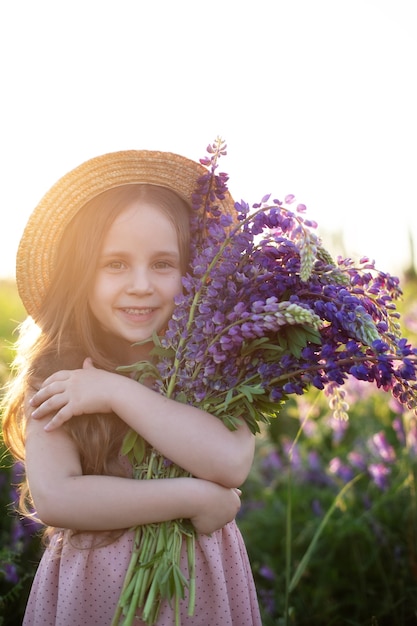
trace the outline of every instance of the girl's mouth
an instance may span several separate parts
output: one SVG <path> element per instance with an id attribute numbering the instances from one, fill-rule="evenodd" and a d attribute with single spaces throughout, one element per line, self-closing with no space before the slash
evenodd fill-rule
<path id="1" fill-rule="evenodd" d="M 153 308 L 124 308 L 120 310 L 129 315 L 134 315 L 141 316 L 141 315 L 145 316 L 153 313 L 156 310 Z"/>

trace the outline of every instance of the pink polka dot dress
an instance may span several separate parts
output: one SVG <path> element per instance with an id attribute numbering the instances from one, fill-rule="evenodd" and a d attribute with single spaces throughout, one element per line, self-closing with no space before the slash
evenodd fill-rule
<path id="1" fill-rule="evenodd" d="M 23 626 L 110 626 L 116 607 L 132 551 L 133 536 L 132 532 L 126 532 L 110 545 L 92 548 L 93 535 L 85 533 L 78 536 L 77 548 L 73 542 L 62 538 L 62 532 L 54 535 L 42 558 L 38 568 L 27 605 Z M 234 521 L 209 536 L 199 535 L 196 544 L 196 605 L 193 617 L 187 616 L 188 602 L 187 596 L 181 604 L 181 626 L 262 626 L 253 578 L 245 546 L 237 525 Z M 156 626 L 175 626 L 174 612 L 168 603 L 164 603 Z M 182 568 L 187 573 L 186 558 L 184 550 Z M 62 549 L 58 557 L 56 546 L 62 539 Z M 142 623 L 138 613 L 137 624 Z"/>

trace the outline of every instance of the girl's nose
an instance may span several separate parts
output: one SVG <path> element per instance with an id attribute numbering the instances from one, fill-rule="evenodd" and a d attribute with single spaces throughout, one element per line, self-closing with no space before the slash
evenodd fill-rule
<path id="1" fill-rule="evenodd" d="M 126 289 L 127 293 L 134 294 L 149 294 L 153 292 L 153 285 L 151 279 L 147 270 L 139 268 L 130 272 L 129 276 L 129 280 Z"/>

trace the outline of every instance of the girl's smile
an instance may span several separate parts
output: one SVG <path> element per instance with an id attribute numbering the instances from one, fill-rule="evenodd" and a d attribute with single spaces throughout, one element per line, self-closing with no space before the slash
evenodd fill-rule
<path id="1" fill-rule="evenodd" d="M 132 344 L 145 341 L 151 337 L 154 332 L 159 333 L 165 328 L 174 308 L 174 297 L 181 292 L 181 260 L 177 234 L 174 226 L 168 217 L 156 206 L 147 202 L 134 201 L 120 214 L 109 228 L 102 247 L 89 304 L 91 311 L 103 329 L 119 341 L 128 361 L 139 358 L 145 358 L 151 346 L 136 346 L 132 351 Z"/>

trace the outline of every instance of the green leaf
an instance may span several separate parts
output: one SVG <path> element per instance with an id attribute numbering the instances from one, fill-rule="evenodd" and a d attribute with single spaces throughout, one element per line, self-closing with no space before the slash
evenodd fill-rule
<path id="1" fill-rule="evenodd" d="M 319 345 L 323 342 L 321 336 L 320 331 L 307 325 L 303 325 L 304 333 L 305 331 L 306 339 L 310 342 Z"/>
<path id="2" fill-rule="evenodd" d="M 137 432 L 132 429 L 129 429 L 123 440 L 122 446 L 121 449 L 121 453 L 123 456 L 127 456 L 134 448 L 136 441 L 139 436 Z"/>
<path id="3" fill-rule="evenodd" d="M 239 385 L 237 389 L 239 393 L 241 393 L 246 397 L 249 402 L 253 402 L 253 396 L 256 395 L 264 395 L 265 391 L 259 386 L 255 387 L 243 384 Z"/>
<path id="4" fill-rule="evenodd" d="M 282 351 L 284 351 L 288 349 L 288 343 L 286 335 L 286 327 L 284 327 L 277 335 L 277 340 Z"/>
<path id="5" fill-rule="evenodd" d="M 224 404 L 226 408 L 229 406 L 232 400 L 234 392 L 234 391 L 233 387 L 232 389 L 229 389 L 226 395 L 226 397 L 224 401 Z"/>
<path id="6" fill-rule="evenodd" d="M 168 348 L 157 345 L 159 346 L 154 346 L 150 352 L 151 356 L 156 356 L 160 358 L 164 357 L 172 359 L 175 357 L 175 350 L 172 348 Z"/>
<path id="7" fill-rule="evenodd" d="M 254 352 L 260 348 L 262 348 L 262 351 L 269 350 L 276 352 L 282 352 L 282 347 L 275 344 L 269 343 L 269 337 L 262 337 L 252 341 L 249 343 L 243 345 L 241 353 L 243 357 L 248 355 Z"/>
<path id="8" fill-rule="evenodd" d="M 160 375 L 158 369 L 151 363 L 147 361 L 140 361 L 131 365 L 123 366 L 119 366 L 117 369 L 118 372 L 129 375 L 133 375 L 133 377 L 136 381 L 141 382 L 149 378 L 160 379 Z"/>
<path id="9" fill-rule="evenodd" d="M 217 415 L 228 429 L 232 431 L 235 431 L 242 424 L 241 419 L 232 415 L 228 414 L 219 414 L 221 415 Z"/>
<path id="10" fill-rule="evenodd" d="M 289 325 L 284 327 L 280 333 L 284 334 L 287 341 L 288 349 L 292 354 L 298 358 L 301 356 L 301 352 L 308 342 L 319 344 L 321 343 L 321 337 L 319 331 L 308 325 Z"/>
<path id="11" fill-rule="evenodd" d="M 138 464 L 142 463 L 145 455 L 146 449 L 146 444 L 144 439 L 138 434 L 135 441 L 133 449 L 134 458 L 136 463 Z"/>
<path id="12" fill-rule="evenodd" d="M 189 403 L 188 402 L 186 394 L 183 392 L 181 391 L 175 395 L 175 401 L 185 404 Z"/>

